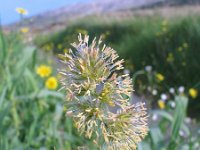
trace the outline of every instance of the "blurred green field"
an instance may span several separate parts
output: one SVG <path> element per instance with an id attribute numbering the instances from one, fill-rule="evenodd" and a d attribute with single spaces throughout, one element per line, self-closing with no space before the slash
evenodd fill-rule
<path id="1" fill-rule="evenodd" d="M 125 72 L 130 73 L 133 80 L 135 93 L 142 101 L 144 98 L 148 108 L 149 120 L 149 133 L 145 140 L 138 145 L 138 150 L 198 150 L 200 146 L 200 127 L 199 120 L 200 98 L 199 94 L 200 88 L 200 45 L 199 41 L 200 37 L 200 16 L 188 16 L 165 18 L 158 16 L 152 16 L 134 17 L 123 19 L 104 18 L 91 16 L 74 22 L 64 30 L 57 33 L 50 33 L 44 37 L 40 35 L 34 39 L 34 43 L 27 43 L 25 38 L 28 31 L 6 34 L 0 33 L 0 140 L 0 150 L 33 150 L 37 149 L 42 150 L 67 150 L 86 149 L 93 150 L 98 149 L 92 141 L 79 134 L 74 126 L 72 119 L 65 115 L 65 93 L 58 91 L 60 86 L 58 82 L 57 67 L 58 53 L 68 52 L 70 47 L 70 43 L 76 41 L 78 33 L 90 35 L 90 40 L 100 36 L 105 43 L 115 49 L 121 58 L 125 59 Z M 55 78 L 54 83 L 59 85 L 51 87 L 48 83 L 51 77 Z M 42 67 L 50 71 L 40 72 L 38 69 Z"/>
<path id="2" fill-rule="evenodd" d="M 74 128 L 70 118 L 65 117 L 64 106 L 63 108 L 64 100 L 64 94 L 56 91 L 59 88 L 53 89 L 46 84 L 50 76 L 56 76 L 56 69 L 53 64 L 48 62 L 52 58 L 50 54 L 40 53 L 37 47 L 29 46 L 23 43 L 23 37 L 18 33 L 14 33 L 8 36 L 4 36 L 1 32 L 0 35 L 0 81 L 0 129 L 0 150 L 19 150 L 52 149 L 75 149 L 79 146 L 87 145 L 91 145 L 89 141 L 80 136 Z M 37 68 L 43 65 L 50 67 L 52 73 L 47 74 L 44 78 L 37 73 Z M 47 54 L 47 59 L 43 59 Z"/>
<path id="3" fill-rule="evenodd" d="M 78 33 L 89 34 L 92 40 L 95 37 L 101 36 L 105 43 L 114 48 L 118 52 L 120 57 L 126 60 L 126 68 L 129 69 L 132 75 L 139 70 L 143 69 L 147 66 L 152 66 L 153 70 L 160 73 L 165 77 L 165 81 L 157 87 L 160 93 L 167 91 L 172 87 L 177 88 L 184 85 L 187 95 L 190 88 L 194 88 L 200 91 L 200 52 L 199 54 L 200 46 L 199 40 L 200 38 L 200 16 L 189 16 L 175 17 L 166 19 L 158 16 L 154 16 L 132 17 L 120 20 L 110 19 L 103 19 L 91 16 L 74 23 L 65 30 L 51 36 L 47 36 L 36 38 L 35 43 L 37 45 L 45 50 L 53 50 L 55 54 L 64 51 L 66 47 L 70 47 L 70 43 L 75 40 Z M 196 117 L 200 115 L 199 111 L 200 107 L 199 97 L 195 97 L 195 100 L 191 98 L 189 102 L 190 104 L 189 114 Z M 139 85 L 136 82 L 135 87 L 138 94 L 144 93 L 144 91 L 137 90 Z M 143 84 L 147 85 L 147 80 L 141 77 L 140 84 Z"/>

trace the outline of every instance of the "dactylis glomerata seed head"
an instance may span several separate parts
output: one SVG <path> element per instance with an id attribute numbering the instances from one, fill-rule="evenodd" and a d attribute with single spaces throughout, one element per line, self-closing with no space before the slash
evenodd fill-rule
<path id="1" fill-rule="evenodd" d="M 118 75 L 116 71 L 123 69 L 123 60 L 117 60 L 118 56 L 115 50 L 111 48 L 101 44 L 101 40 L 94 39 L 89 45 L 89 35 L 82 38 L 81 33 L 78 38 L 79 43 L 74 43 L 71 45 L 75 48 L 66 53 L 61 56 L 62 68 L 58 71 L 62 76 L 61 82 L 62 86 L 66 91 L 66 99 L 67 115 L 72 117 L 77 128 L 80 133 L 85 135 L 86 137 L 94 139 L 94 142 L 98 144 L 101 149 L 121 150 L 136 149 L 136 145 L 145 137 L 148 131 L 147 122 L 147 113 L 143 103 L 138 103 L 134 105 L 130 104 L 129 100 L 133 90 L 132 82 L 128 75 Z M 112 111 L 110 110 L 117 110 L 118 111 Z"/>

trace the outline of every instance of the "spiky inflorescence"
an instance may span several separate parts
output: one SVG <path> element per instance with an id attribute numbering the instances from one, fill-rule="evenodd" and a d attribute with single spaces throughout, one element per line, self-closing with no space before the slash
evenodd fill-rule
<path id="1" fill-rule="evenodd" d="M 58 72 L 63 76 L 61 80 L 62 88 L 66 89 L 67 93 L 66 98 L 67 115 L 72 117 L 77 128 L 80 133 L 85 134 L 88 138 L 92 138 L 102 149 L 124 149 L 122 150 L 131 149 L 136 149 L 136 145 L 144 138 L 148 131 L 147 122 L 147 118 L 146 107 L 145 109 L 142 102 L 132 106 L 129 102 L 130 97 L 133 90 L 132 83 L 128 75 L 117 75 L 116 71 L 123 69 L 123 60 L 117 60 L 118 56 L 115 50 L 105 45 L 101 46 L 101 40 L 97 41 L 95 38 L 89 46 L 88 44 L 89 36 L 85 36 L 83 40 L 80 34 L 79 37 L 79 44 L 74 43 L 71 45 L 75 48 L 72 52 L 71 48 L 68 53 L 61 55 L 61 62 L 63 63 L 63 67 Z M 111 111 L 110 107 L 115 107 L 119 110 L 115 113 Z"/>

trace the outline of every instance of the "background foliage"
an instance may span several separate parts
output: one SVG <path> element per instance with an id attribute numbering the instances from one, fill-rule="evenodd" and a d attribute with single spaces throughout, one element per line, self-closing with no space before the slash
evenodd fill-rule
<path id="1" fill-rule="evenodd" d="M 8 150 L 13 149 L 39 149 L 43 150 L 48 149 L 78 149 L 79 146 L 91 149 L 96 149 L 95 145 L 89 140 L 78 134 L 74 127 L 71 119 L 65 116 L 65 112 L 64 101 L 65 97 L 63 93 L 56 90 L 50 90 L 44 85 L 48 77 L 42 78 L 37 74 L 36 69 L 40 65 L 44 64 L 51 67 L 53 71 L 52 76 L 56 77 L 57 59 L 57 53 L 67 52 L 71 42 L 74 42 L 78 33 L 89 34 L 91 39 L 101 35 L 106 44 L 116 49 L 120 56 L 120 58 L 124 58 L 127 70 L 133 78 L 135 93 L 140 99 L 145 98 L 149 111 L 149 134 L 144 141 L 138 145 L 138 150 L 155 150 L 160 149 L 165 150 L 169 149 L 176 150 L 198 150 L 200 142 L 199 113 L 200 104 L 199 100 L 200 82 L 199 78 L 200 74 L 200 52 L 200 45 L 199 41 L 200 37 L 200 20 L 199 16 L 189 16 L 177 18 L 170 18 L 166 19 L 158 16 L 129 18 L 124 20 L 106 20 L 91 16 L 82 20 L 75 22 L 61 32 L 45 36 L 39 36 L 35 38 L 34 45 L 25 43 L 25 36 L 21 33 L 13 33 L 9 35 L 3 35 L 1 30 L 0 37 L 0 134 L 0 149 Z M 197 92 L 196 96 L 187 92 L 193 87 Z M 168 92 L 171 87 L 175 89 L 174 93 Z M 158 77 L 158 74 L 164 77 L 161 81 Z M 184 90 L 180 92 L 180 86 L 184 86 Z M 163 93 L 168 98 L 163 100 Z M 145 67 L 151 66 L 149 72 Z"/>
<path id="2" fill-rule="evenodd" d="M 165 92 L 171 87 L 177 88 L 183 85 L 186 89 L 193 88 L 200 90 L 200 82 L 199 78 L 200 74 L 200 52 L 199 54 L 200 46 L 199 40 L 200 38 L 200 18 L 197 16 L 189 16 L 177 18 L 173 18 L 165 19 L 161 17 L 151 16 L 153 17 L 133 18 L 119 21 L 115 20 L 106 21 L 102 19 L 90 17 L 75 23 L 68 27 L 64 31 L 55 34 L 49 37 L 37 38 L 36 39 L 35 43 L 42 48 L 47 50 L 52 48 L 56 54 L 67 50 L 66 47 L 70 47 L 70 43 L 75 40 L 78 33 L 86 34 L 90 34 L 91 40 L 94 37 L 102 36 L 102 38 L 107 44 L 116 49 L 120 57 L 126 60 L 126 66 L 130 71 L 132 75 L 146 66 L 152 66 L 154 70 L 162 74 L 165 78 L 165 82 L 160 85 L 159 88 L 160 92 Z M 198 117 L 199 115 L 198 110 L 200 107 L 200 101 L 189 101 L 190 106 L 189 109 L 191 115 Z M 147 81 L 141 77 L 140 84 L 147 84 Z M 137 82 L 134 87 L 138 87 Z M 139 89 L 135 91 L 139 93 Z"/>
<path id="3" fill-rule="evenodd" d="M 40 61 L 37 56 L 38 51 L 35 47 L 27 46 L 21 42 L 22 37 L 17 34 L 14 34 L 6 37 L 0 34 L 1 38 L 0 41 L 1 56 L 0 75 L 1 84 L 0 85 L 0 121 L 0 149 L 4 150 L 33 149 L 74 149 L 81 145 L 90 145 L 89 140 L 86 140 L 77 133 L 73 126 L 72 121 L 70 118 L 65 117 L 63 104 L 64 95 L 60 92 L 49 90 L 44 86 L 46 80 L 39 77 L 36 73 L 36 66 L 42 63 L 49 64 L 44 61 Z"/>

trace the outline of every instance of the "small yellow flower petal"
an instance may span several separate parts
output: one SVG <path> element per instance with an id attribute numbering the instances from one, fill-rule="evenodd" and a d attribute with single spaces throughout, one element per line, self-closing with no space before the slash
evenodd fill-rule
<path id="1" fill-rule="evenodd" d="M 195 89 L 194 88 L 190 88 L 189 90 L 189 94 L 194 100 L 198 95 L 198 91 Z"/>
<path id="2" fill-rule="evenodd" d="M 55 90 L 57 88 L 58 84 L 58 82 L 56 78 L 54 77 L 50 77 L 46 80 L 45 84 L 46 88 L 51 90 Z"/>
<path id="3" fill-rule="evenodd" d="M 162 29 L 163 32 L 166 32 L 167 30 L 166 26 L 165 28 L 164 26 Z"/>
<path id="4" fill-rule="evenodd" d="M 178 50 L 180 52 L 184 51 L 183 50 L 183 48 L 182 47 L 178 47 L 177 51 Z"/>
<path id="5" fill-rule="evenodd" d="M 43 77 L 47 77 L 51 74 L 52 70 L 51 67 L 44 65 L 40 65 L 36 70 L 37 73 L 40 77 L 45 78 Z"/>
<path id="6" fill-rule="evenodd" d="M 57 47 L 58 49 L 62 49 L 63 45 L 62 47 L 62 44 L 58 44 Z"/>
<path id="7" fill-rule="evenodd" d="M 186 66 L 186 62 L 184 60 L 182 63 L 182 66 Z"/>
<path id="8" fill-rule="evenodd" d="M 162 26 L 167 26 L 168 25 L 168 21 L 167 20 L 163 20 L 162 22 Z"/>
<path id="9" fill-rule="evenodd" d="M 186 48 L 188 48 L 188 43 L 183 43 L 183 47 Z"/>
<path id="10" fill-rule="evenodd" d="M 85 35 L 88 34 L 88 31 L 84 29 L 77 29 L 77 31 L 76 29 L 77 33 L 81 33 Z"/>
<path id="11" fill-rule="evenodd" d="M 29 32 L 29 28 L 25 27 L 24 27 L 20 29 L 20 32 L 25 33 Z"/>
<path id="12" fill-rule="evenodd" d="M 28 14 L 28 11 L 23 8 L 16 8 L 16 11 L 20 14 L 24 15 Z"/>
<path id="13" fill-rule="evenodd" d="M 163 81 L 165 78 L 161 73 L 157 73 L 156 75 L 156 79 L 159 81 Z"/>
<path id="14" fill-rule="evenodd" d="M 169 53 L 167 57 L 167 62 L 173 62 L 174 61 L 174 57 L 172 53 Z"/>
<path id="15" fill-rule="evenodd" d="M 164 109 L 165 107 L 165 102 L 161 100 L 159 100 L 158 103 L 158 105 L 160 109 Z"/>
<path id="16" fill-rule="evenodd" d="M 157 32 L 156 35 L 158 37 L 162 35 L 161 32 Z"/>
<path id="17" fill-rule="evenodd" d="M 66 48 L 62 51 L 65 53 L 68 53 L 69 50 Z"/>

